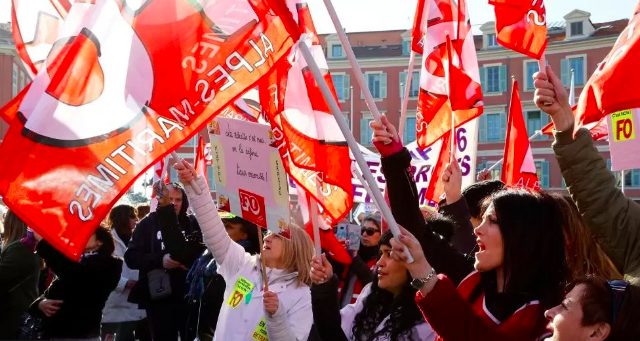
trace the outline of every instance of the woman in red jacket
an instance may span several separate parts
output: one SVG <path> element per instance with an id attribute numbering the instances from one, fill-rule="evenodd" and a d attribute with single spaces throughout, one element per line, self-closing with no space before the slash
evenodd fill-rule
<path id="1" fill-rule="evenodd" d="M 400 144 L 394 129 L 384 117 L 382 122 L 373 122 L 374 142 L 382 155 L 382 169 L 386 179 L 389 199 L 394 216 L 400 225 L 409 227 L 418 234 L 416 238 L 405 230 L 400 240 L 403 245 L 394 240 L 394 257 L 401 259 L 406 245 L 416 261 L 405 265 L 413 279 L 412 284 L 420 291 L 415 298 L 426 320 L 438 335 L 438 339 L 448 341 L 511 339 L 521 341 L 542 339 L 551 334 L 546 329 L 547 322 L 543 316 L 545 310 L 561 302 L 565 269 L 562 213 L 556 201 L 544 194 L 518 190 L 506 190 L 494 194 L 484 207 L 483 222 L 474 230 L 480 251 L 472 258 L 461 254 L 434 233 L 420 214 L 417 191 L 409 170 L 411 157 Z M 459 168 L 453 165 L 450 170 L 459 172 Z M 422 240 L 422 248 L 416 240 Z M 425 226 L 419 230 L 415 226 Z"/>

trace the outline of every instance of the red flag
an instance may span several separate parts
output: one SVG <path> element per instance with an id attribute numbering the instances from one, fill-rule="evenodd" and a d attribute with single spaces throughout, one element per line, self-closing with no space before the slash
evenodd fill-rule
<path id="1" fill-rule="evenodd" d="M 585 86 L 580 96 L 578 103 L 575 130 L 587 124 L 597 122 L 607 115 L 622 110 L 640 108 L 640 85 L 637 81 L 640 76 L 640 69 L 636 64 L 640 57 L 640 1 L 635 8 L 634 16 L 620 36 L 609 54 L 598 67 Z"/>
<path id="2" fill-rule="evenodd" d="M 591 134 L 594 141 L 604 141 L 608 139 L 608 125 L 607 120 L 605 115 L 600 121 L 596 122 L 589 123 L 585 125 L 584 124 L 584 128 L 588 129 Z M 549 136 L 553 136 L 553 131 L 555 127 L 552 121 L 540 130 L 545 134 Z M 574 107 L 573 110 L 575 116 L 576 107 Z"/>
<path id="3" fill-rule="evenodd" d="M 260 98 L 263 109 L 272 126 L 277 147 L 287 171 L 297 186 L 303 189 L 319 203 L 324 221 L 330 226 L 336 223 L 348 214 L 353 205 L 353 189 L 351 181 L 349 150 L 345 140 L 304 59 L 300 53 L 295 53 L 288 59 L 283 59 L 269 77 L 264 79 L 260 86 Z M 311 39 L 312 45 L 310 49 L 317 63 L 322 70 L 336 100 L 336 96 L 322 48 L 319 42 L 306 2 L 299 0 L 289 0 L 289 8 L 295 8 L 301 33 L 306 33 Z"/>
<path id="4" fill-rule="evenodd" d="M 454 123 L 457 127 L 473 119 L 482 114 L 483 106 L 479 72 L 474 41 L 465 0 L 461 0 L 457 3 L 451 0 L 432 0 L 428 10 L 428 20 L 424 20 L 423 14 L 415 15 L 417 24 L 420 15 L 422 15 L 421 23 L 428 23 L 426 29 L 414 27 L 414 32 L 427 32 L 422 41 L 423 51 L 431 51 L 423 59 L 417 117 L 417 140 L 420 148 L 426 148 L 451 131 L 451 120 L 452 104 L 449 100 L 445 71 L 448 65 L 446 36 L 448 32 L 452 40 L 452 60 L 455 67 L 451 77 L 453 84 L 452 95 L 456 96 L 453 110 L 455 110 Z M 423 12 L 426 12 L 426 5 L 423 5 Z"/>
<path id="5" fill-rule="evenodd" d="M 203 177 L 207 183 L 208 187 L 211 188 L 208 182 L 207 173 L 207 167 L 205 153 L 205 146 L 203 137 L 200 134 L 198 138 L 198 143 L 196 151 L 196 156 L 194 162 L 195 169 L 197 174 Z"/>
<path id="6" fill-rule="evenodd" d="M 439 202 L 443 196 L 444 192 L 443 182 L 441 181 L 442 175 L 447 165 L 450 161 L 451 148 L 450 137 L 450 133 L 442 137 L 442 145 L 440 152 L 438 156 L 438 160 L 434 167 L 425 196 L 425 199 L 435 202 Z"/>
<path id="7" fill-rule="evenodd" d="M 63 34 L 58 37 L 29 90 L 20 100 L 17 120 L 13 121 L 0 149 L 0 192 L 4 196 L 3 201 L 29 225 L 70 258 L 78 259 L 88 239 L 111 207 L 139 175 L 199 130 L 230 102 L 259 81 L 280 58 L 287 55 L 297 31 L 288 10 L 277 0 L 227 0 L 210 2 L 203 8 L 195 8 L 188 0 L 160 0 L 122 4 L 111 0 L 74 2 L 65 20 Z"/>
<path id="8" fill-rule="evenodd" d="M 543 0 L 489 0 L 489 4 L 494 5 L 496 20 L 496 25 L 497 41 L 505 47 L 528 56 L 532 58 L 540 60 L 544 54 L 547 44 L 546 10 Z"/>
<path id="9" fill-rule="evenodd" d="M 504 152 L 501 180 L 508 186 L 523 187 L 539 190 L 540 187 L 537 176 L 536 169 L 529 140 L 529 136 L 527 132 L 520 100 L 518 83 L 515 79 L 513 82 L 505 145 Z"/>

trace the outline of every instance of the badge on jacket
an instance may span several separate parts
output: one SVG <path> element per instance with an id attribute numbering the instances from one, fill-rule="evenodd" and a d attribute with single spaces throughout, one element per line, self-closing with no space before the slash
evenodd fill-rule
<path id="1" fill-rule="evenodd" d="M 236 282 L 234 286 L 234 291 L 227 302 L 229 306 L 233 308 L 237 308 L 246 296 L 248 297 L 245 304 L 248 304 L 250 299 L 250 294 L 254 288 L 254 284 L 250 281 L 244 277 L 240 276 Z"/>

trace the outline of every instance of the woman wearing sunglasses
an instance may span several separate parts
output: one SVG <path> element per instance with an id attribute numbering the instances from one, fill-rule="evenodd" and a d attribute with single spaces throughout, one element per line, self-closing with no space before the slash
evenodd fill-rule
<path id="1" fill-rule="evenodd" d="M 546 311 L 545 315 L 550 322 L 550 326 L 553 330 L 553 337 L 547 338 L 546 341 L 615 341 L 640 340 L 640 287 L 631 285 L 627 282 L 618 280 L 609 281 L 596 277 L 587 277 L 575 281 L 569 286 L 569 290 L 561 304 Z"/>

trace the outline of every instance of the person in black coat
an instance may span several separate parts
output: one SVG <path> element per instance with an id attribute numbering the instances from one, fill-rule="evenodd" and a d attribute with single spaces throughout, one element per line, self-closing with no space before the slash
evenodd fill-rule
<path id="1" fill-rule="evenodd" d="M 189 206 L 186 193 L 180 184 L 174 183 L 166 185 L 160 181 L 154 185 L 154 192 L 158 201 L 158 208 L 139 222 L 133 234 L 124 257 L 126 263 L 129 268 L 140 270 L 138 282 L 133 287 L 128 301 L 138 304 L 139 308 L 146 310 L 152 337 L 154 341 L 166 340 L 171 341 L 176 341 L 179 334 L 181 340 L 186 340 L 188 306 L 185 297 L 187 292 L 186 278 L 188 270 L 205 249 L 200 228 L 194 216 L 186 214 Z M 164 270 L 170 278 L 171 294 L 167 297 L 152 299 L 150 292 L 148 272 L 158 269 Z"/>
<path id="2" fill-rule="evenodd" d="M 26 313 L 30 305 L 38 296 L 38 283 L 42 261 L 34 252 L 35 240 L 32 233 L 27 233 L 27 225 L 9 210 L 4 219 L 4 232 L 2 240 L 2 250 L 0 257 L 0 340 L 14 340 L 18 338 L 21 316 Z"/>
<path id="3" fill-rule="evenodd" d="M 50 339 L 73 339 L 100 340 L 100 329 L 103 309 L 110 294 L 116 287 L 119 281 L 122 267 L 122 260 L 112 256 L 115 247 L 111 233 L 105 227 L 98 227 L 86 245 L 84 253 L 78 262 L 71 260 L 36 234 L 36 239 L 40 240 L 36 247 L 37 252 L 57 276 L 41 297 L 37 299 L 31 304 L 29 311 L 32 316 L 44 317 L 44 327 Z"/>

